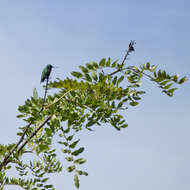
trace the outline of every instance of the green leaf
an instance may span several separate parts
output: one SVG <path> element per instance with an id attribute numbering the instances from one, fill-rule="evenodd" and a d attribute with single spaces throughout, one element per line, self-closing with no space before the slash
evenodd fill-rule
<path id="1" fill-rule="evenodd" d="M 76 156 L 83 152 L 84 151 L 84 147 L 82 147 L 77 150 L 73 152 L 72 151 L 72 155 Z"/>
<path id="2" fill-rule="evenodd" d="M 122 101 L 118 104 L 117 109 L 118 109 L 122 107 L 123 103 Z"/>
<path id="3" fill-rule="evenodd" d="M 120 127 L 118 127 L 115 125 L 113 125 L 116 130 L 120 131 Z"/>
<path id="4" fill-rule="evenodd" d="M 72 73 L 71 71 L 71 75 L 72 75 L 77 78 L 80 78 L 84 75 L 82 73 L 73 71 Z"/>
<path id="5" fill-rule="evenodd" d="M 149 69 L 150 67 L 150 63 L 148 61 L 146 64 L 146 69 Z"/>
<path id="6" fill-rule="evenodd" d="M 103 67 L 105 66 L 106 60 L 104 57 L 102 60 L 101 58 L 101 62 L 100 60 L 99 64 L 102 68 Z"/>
<path id="7" fill-rule="evenodd" d="M 149 70 L 152 72 L 155 72 L 157 67 L 156 65 L 151 65 L 153 66 L 150 66 Z"/>
<path id="8" fill-rule="evenodd" d="M 106 63 L 106 67 L 109 67 L 111 63 L 111 58 L 109 57 Z"/>
<path id="9" fill-rule="evenodd" d="M 117 80 L 117 76 L 115 76 L 112 82 L 114 85 L 116 84 Z"/>
<path id="10" fill-rule="evenodd" d="M 65 157 L 66 160 L 70 162 L 74 161 L 73 160 L 73 157 Z"/>
<path id="11" fill-rule="evenodd" d="M 44 188 L 52 188 L 54 186 L 52 185 L 45 185 Z"/>
<path id="12" fill-rule="evenodd" d="M 122 76 L 118 79 L 117 84 L 118 84 L 122 82 L 124 78 L 124 76 Z"/>
<path id="13" fill-rule="evenodd" d="M 71 151 L 68 149 L 62 149 L 60 150 L 64 153 L 69 153 L 70 155 Z"/>
<path id="14" fill-rule="evenodd" d="M 87 81 L 92 82 L 92 80 L 89 74 L 87 73 L 85 73 L 85 77 Z"/>
<path id="15" fill-rule="evenodd" d="M 138 102 L 134 101 L 133 101 L 129 103 L 131 106 L 135 106 L 139 104 Z"/>
<path id="16" fill-rule="evenodd" d="M 69 133 L 70 131 L 70 127 L 66 127 L 68 128 L 65 130 L 64 129 L 64 133 Z"/>
<path id="17" fill-rule="evenodd" d="M 84 171 L 80 170 L 75 171 L 80 175 L 83 175 L 88 176 L 88 173 Z"/>
<path id="18" fill-rule="evenodd" d="M 37 187 L 42 187 L 44 185 L 40 183 L 41 184 L 37 184 Z"/>
<path id="19" fill-rule="evenodd" d="M 82 66 L 79 66 L 79 67 L 83 73 L 88 73 L 89 72 L 88 69 Z"/>
<path id="20" fill-rule="evenodd" d="M 39 147 L 41 153 L 42 152 L 49 150 L 49 146 L 47 145 L 41 144 L 37 147 Z"/>
<path id="21" fill-rule="evenodd" d="M 37 176 L 40 178 L 42 178 L 44 176 L 45 172 L 44 172 L 39 175 Z"/>
<path id="22" fill-rule="evenodd" d="M 96 72 L 92 72 L 92 77 L 96 82 L 98 79 Z"/>
<path id="23" fill-rule="evenodd" d="M 170 83 L 170 80 L 166 80 L 162 82 L 161 81 L 160 85 L 166 85 L 169 81 Z"/>
<path id="24" fill-rule="evenodd" d="M 79 139 L 68 146 L 71 148 L 75 148 L 78 143 L 80 140 L 81 139 Z"/>
<path id="25" fill-rule="evenodd" d="M 86 125 L 86 127 L 89 127 L 97 123 L 97 121 L 95 120 L 90 120 Z"/>
<path id="26" fill-rule="evenodd" d="M 165 79 L 167 75 L 166 72 L 167 71 L 162 71 L 162 78 L 164 78 Z"/>
<path id="27" fill-rule="evenodd" d="M 68 139 L 66 140 L 71 141 L 72 140 L 74 135 L 72 135 L 66 138 Z"/>
<path id="28" fill-rule="evenodd" d="M 79 180 L 78 175 L 75 174 L 74 179 L 74 183 L 77 189 L 78 187 L 79 189 L 80 183 L 79 185 Z"/>
<path id="29" fill-rule="evenodd" d="M 185 77 L 184 77 L 180 79 L 178 83 L 179 84 L 181 84 L 185 82 L 186 80 L 187 82 L 187 78 Z"/>
<path id="30" fill-rule="evenodd" d="M 44 178 L 42 181 L 44 184 L 47 180 L 48 182 L 49 177 L 48 178 Z"/>
<path id="31" fill-rule="evenodd" d="M 112 63 L 112 67 L 116 67 L 116 65 L 118 61 L 118 59 Z"/>
<path id="32" fill-rule="evenodd" d="M 157 74 L 159 78 L 162 78 L 162 74 L 160 69 Z"/>
<path id="33" fill-rule="evenodd" d="M 19 114 L 21 115 L 17 115 L 17 118 L 22 118 L 26 116 L 27 115 Z"/>
<path id="34" fill-rule="evenodd" d="M 178 78 L 178 75 L 174 75 L 173 80 L 175 82 L 177 82 Z"/>
<path id="35" fill-rule="evenodd" d="M 22 136 L 24 134 L 22 132 L 18 132 L 17 134 L 18 136 Z"/>
<path id="36" fill-rule="evenodd" d="M 157 73 L 155 72 L 153 73 L 155 78 L 157 78 Z"/>
<path id="37" fill-rule="evenodd" d="M 67 169 L 68 172 L 73 172 L 71 171 L 75 170 L 75 166 L 73 165 L 74 166 L 69 166 Z"/>
<path id="38" fill-rule="evenodd" d="M 169 84 L 163 87 L 163 89 L 168 89 L 174 84 L 172 83 Z"/>
<path id="39" fill-rule="evenodd" d="M 167 91 L 171 93 L 172 93 L 179 88 L 173 88 Z"/>
<path id="40" fill-rule="evenodd" d="M 45 128 L 46 133 L 48 137 L 52 136 L 52 130 L 49 128 Z"/>
<path id="41" fill-rule="evenodd" d="M 66 142 L 58 141 L 59 144 L 64 144 L 62 145 L 68 146 L 68 143 Z"/>
<path id="42" fill-rule="evenodd" d="M 114 107 L 115 109 L 115 102 L 113 101 L 111 105 L 113 109 Z"/>
<path id="43" fill-rule="evenodd" d="M 82 164 L 86 162 L 86 159 L 82 158 L 78 159 L 73 162 L 76 164 Z"/>
<path id="44" fill-rule="evenodd" d="M 96 62 L 92 62 L 92 64 L 97 70 L 99 67 L 99 66 Z"/>
<path id="45" fill-rule="evenodd" d="M 92 64 L 87 63 L 86 66 L 89 70 L 93 70 L 94 68 Z"/>
<path id="46" fill-rule="evenodd" d="M 122 125 L 119 127 L 124 128 L 128 127 L 128 124 L 126 124 Z"/>
<path id="47" fill-rule="evenodd" d="M 33 97 L 34 99 L 38 99 L 38 95 L 37 90 L 36 88 L 33 88 Z"/>

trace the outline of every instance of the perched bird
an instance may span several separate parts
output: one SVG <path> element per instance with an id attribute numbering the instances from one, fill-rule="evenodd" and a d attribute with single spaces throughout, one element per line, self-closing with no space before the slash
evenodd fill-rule
<path id="1" fill-rule="evenodd" d="M 50 64 L 49 64 L 43 69 L 41 77 L 41 81 L 39 82 L 44 82 L 46 78 L 48 81 L 52 68 L 54 67 Z"/>

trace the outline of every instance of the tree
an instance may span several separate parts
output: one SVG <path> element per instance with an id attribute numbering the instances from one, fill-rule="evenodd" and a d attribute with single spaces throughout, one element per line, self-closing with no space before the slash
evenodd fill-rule
<path id="1" fill-rule="evenodd" d="M 145 91 L 141 90 L 141 82 L 143 77 L 146 77 L 161 88 L 162 92 L 171 97 L 173 96 L 174 92 L 177 88 L 173 88 L 174 84 L 183 84 L 187 79 L 186 77 L 180 78 L 176 75 L 171 75 L 162 70 L 158 70 L 156 65 L 152 65 L 148 62 L 139 67 L 125 65 L 127 58 L 134 50 L 135 41 L 131 41 L 125 56 L 121 63 L 116 60 L 112 62 L 111 58 L 105 59 L 101 59 L 99 63 L 91 62 L 79 67 L 81 71 L 74 71 L 70 74 L 75 78 L 58 79 L 53 82 L 49 82 L 48 77 L 46 81 L 44 98 L 39 97 L 35 88 L 33 91 L 33 96 L 25 101 L 25 104 L 18 108 L 20 114 L 16 117 L 21 118 L 28 124 L 24 127 L 19 127 L 20 131 L 16 134 L 19 136 L 19 142 L 6 145 L 0 145 L 0 157 L 1 161 L 0 166 L 0 189 L 3 189 L 5 185 L 17 185 L 25 189 L 30 189 L 34 190 L 41 189 L 54 189 L 53 185 L 48 184 L 48 174 L 62 172 L 62 165 L 57 155 L 59 151 L 53 146 L 52 142 L 54 141 L 61 146 L 61 150 L 69 164 L 67 171 L 73 173 L 75 186 L 79 189 L 79 176 L 82 175 L 88 176 L 87 172 L 80 169 L 80 165 L 86 162 L 85 158 L 79 157 L 85 148 L 79 146 L 80 137 L 77 137 L 77 132 L 85 129 L 91 131 L 93 126 L 105 124 L 112 126 L 117 130 L 125 129 L 128 125 L 123 115 L 123 111 L 131 107 L 137 106 L 141 98 Z M 7 176 L 7 171 L 15 167 L 19 177 L 11 177 Z M 48 89 L 56 89 L 56 92 L 46 97 Z M 27 161 L 22 158 L 26 154 L 31 154 L 31 160 Z"/>

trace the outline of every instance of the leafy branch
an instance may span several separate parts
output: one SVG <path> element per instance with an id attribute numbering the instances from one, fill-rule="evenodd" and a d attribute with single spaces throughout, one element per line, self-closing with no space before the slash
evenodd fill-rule
<path id="1" fill-rule="evenodd" d="M 67 172 L 73 172 L 74 176 L 74 183 L 76 188 L 79 188 L 79 176 L 83 175 L 87 176 L 89 174 L 77 167 L 85 163 L 86 159 L 78 157 L 84 151 L 84 147 L 77 148 L 80 138 L 75 139 L 79 131 L 86 129 L 93 132 L 95 127 L 107 124 L 118 131 L 128 127 L 128 125 L 123 111 L 138 105 L 142 97 L 145 92 L 142 88 L 142 78 L 147 77 L 152 82 L 156 83 L 162 92 L 172 97 L 177 88 L 172 86 L 182 84 L 188 79 L 185 77 L 179 78 L 179 75 L 170 75 L 165 71 L 160 69 L 158 70 L 156 65 L 152 65 L 148 62 L 139 67 L 135 66 L 126 66 L 126 61 L 131 52 L 135 52 L 135 41 L 129 43 L 128 49 L 121 63 L 118 63 L 118 60 L 112 62 L 110 58 L 106 59 L 104 58 L 97 62 L 90 62 L 84 65 L 79 66 L 80 71 L 74 71 L 70 74 L 75 78 L 58 79 L 52 82 L 46 81 L 45 91 L 43 99 L 37 96 L 37 91 L 35 90 L 32 97 L 26 100 L 24 104 L 18 108 L 20 113 L 17 117 L 22 119 L 28 124 L 24 127 L 19 127 L 20 131 L 16 134 L 20 137 L 16 144 L 0 145 L 0 157 L 1 161 L 0 166 L 0 189 L 3 189 L 4 185 L 15 184 L 27 189 L 47 189 L 54 190 L 53 185 L 48 185 L 46 181 L 50 178 L 46 176 L 51 173 L 57 173 L 62 171 L 61 161 L 57 157 L 57 150 L 54 148 L 53 139 L 56 138 L 56 142 L 62 146 L 61 150 L 69 164 L 67 168 Z M 18 178 L 12 178 L 7 176 L 7 172 L 14 166 L 20 177 Z M 31 160 L 28 162 L 22 158 L 25 153 L 38 155 L 34 160 L 31 156 Z M 54 89 L 55 93 L 51 95 L 46 95 L 49 89 Z M 62 139 L 57 141 L 57 134 Z M 26 180 L 22 177 L 27 177 L 31 179 Z"/>

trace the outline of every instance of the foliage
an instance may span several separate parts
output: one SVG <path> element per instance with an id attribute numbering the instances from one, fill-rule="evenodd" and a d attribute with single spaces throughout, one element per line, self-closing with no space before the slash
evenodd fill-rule
<path id="1" fill-rule="evenodd" d="M 134 51 L 134 42 L 131 42 L 125 57 L 122 63 L 118 63 L 118 59 L 112 62 L 110 58 L 106 59 L 104 58 L 98 62 L 90 62 L 84 65 L 79 66 L 80 71 L 74 71 L 70 74 L 75 78 L 58 79 L 48 84 L 48 90 L 53 89 L 57 89 L 56 93 L 47 96 L 44 104 L 44 99 L 38 96 L 36 89 L 33 90 L 33 96 L 25 101 L 24 105 L 18 107 L 20 113 L 17 117 L 23 119 L 28 125 L 18 128 L 21 130 L 16 134 L 21 137 L 18 144 L 0 145 L 0 157 L 1 161 L 0 168 L 0 190 L 6 185 L 17 185 L 25 189 L 39 190 L 47 189 L 54 190 L 53 185 L 48 184 L 49 174 L 61 172 L 63 168 L 62 164 L 57 155 L 59 151 L 55 149 L 55 142 L 61 146 L 61 151 L 64 155 L 65 159 L 68 163 L 67 171 L 73 173 L 75 186 L 79 189 L 79 176 L 83 175 L 87 177 L 88 173 L 80 168 L 87 160 L 80 156 L 86 148 L 79 146 L 80 140 L 77 136 L 78 132 L 84 129 L 91 131 L 98 125 L 106 124 L 111 126 L 118 131 L 128 126 L 122 111 L 138 105 L 144 92 L 141 87 L 143 77 L 147 77 L 161 88 L 163 93 L 171 97 L 173 96 L 174 92 L 177 88 L 172 86 L 182 84 L 187 80 L 186 77 L 180 78 L 176 75 L 171 75 L 162 70 L 158 70 L 156 65 L 152 65 L 148 62 L 139 67 L 133 66 L 126 67 L 125 62 L 128 55 Z M 14 167 L 20 177 L 8 178 L 7 171 Z M 26 160 L 22 157 L 26 154 L 32 154 L 30 162 Z"/>

